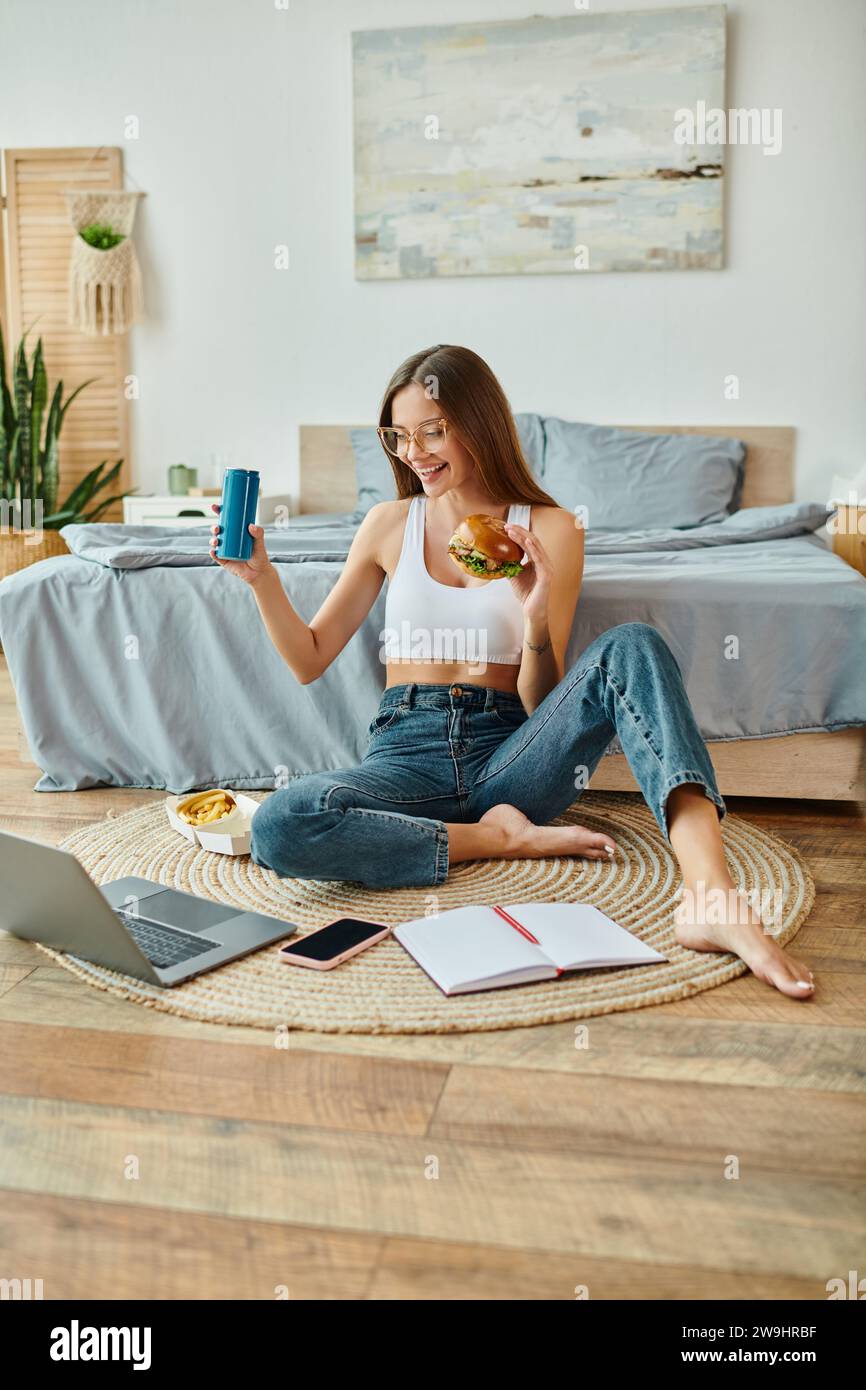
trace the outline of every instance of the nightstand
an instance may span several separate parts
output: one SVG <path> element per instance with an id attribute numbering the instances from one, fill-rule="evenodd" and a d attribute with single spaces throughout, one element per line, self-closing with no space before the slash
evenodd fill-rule
<path id="1" fill-rule="evenodd" d="M 123 498 L 123 523 L 133 525 L 156 525 L 181 527 L 200 524 L 215 518 L 210 505 L 219 498 L 170 495 L 134 495 Z"/>
<path id="2" fill-rule="evenodd" d="M 866 578 L 866 505 L 854 506 L 846 506 L 840 505 L 836 516 L 832 522 L 833 551 L 856 569 Z"/>
<path id="3" fill-rule="evenodd" d="M 123 498 L 123 523 L 131 525 L 159 525 L 169 527 L 183 527 L 216 521 L 216 517 L 212 510 L 212 503 L 219 501 L 219 496 L 134 495 Z M 259 496 L 256 520 L 258 524 L 266 525 L 272 523 L 278 516 L 284 518 L 290 514 L 291 497 L 287 495 Z"/>

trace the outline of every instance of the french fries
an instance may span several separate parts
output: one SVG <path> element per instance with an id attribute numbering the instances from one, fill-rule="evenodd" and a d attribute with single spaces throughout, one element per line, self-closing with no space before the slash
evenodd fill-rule
<path id="1" fill-rule="evenodd" d="M 198 828 L 216 823 L 229 815 L 237 809 L 237 805 L 230 793 L 223 790 L 215 790 L 207 792 L 199 793 L 178 804 L 177 815 L 188 824 Z"/>

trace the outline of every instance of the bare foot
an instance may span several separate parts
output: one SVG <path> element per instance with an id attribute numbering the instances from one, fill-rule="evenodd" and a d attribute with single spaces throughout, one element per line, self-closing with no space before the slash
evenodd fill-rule
<path id="1" fill-rule="evenodd" d="M 783 951 L 768 933 L 747 895 L 730 882 L 705 885 L 702 895 L 692 885 L 675 912 L 675 934 L 679 944 L 692 950 L 731 952 L 743 960 L 757 977 L 792 998 L 807 999 L 814 994 L 814 978 L 808 966 Z"/>
<path id="2" fill-rule="evenodd" d="M 554 856 L 576 856 L 599 860 L 612 860 L 616 844 L 609 835 L 594 832 L 579 826 L 537 826 L 515 807 L 507 804 L 500 804 L 487 811 L 480 819 L 479 824 L 495 826 L 505 832 L 507 849 L 501 857 L 512 858 L 530 858 Z"/>

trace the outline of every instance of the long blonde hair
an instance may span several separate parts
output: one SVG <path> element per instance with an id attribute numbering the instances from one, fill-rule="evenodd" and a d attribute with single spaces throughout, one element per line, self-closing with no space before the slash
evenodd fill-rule
<path id="1" fill-rule="evenodd" d="M 510 405 L 499 382 L 487 363 L 469 348 L 452 345 L 438 345 L 410 356 L 395 371 L 386 389 L 380 411 L 379 426 L 392 426 L 392 402 L 398 391 L 412 383 L 422 385 L 474 462 L 480 483 L 496 502 L 558 506 L 554 499 L 536 482 L 525 459 Z M 393 470 L 398 497 L 404 498 L 423 492 L 422 484 L 415 471 L 384 450 Z"/>

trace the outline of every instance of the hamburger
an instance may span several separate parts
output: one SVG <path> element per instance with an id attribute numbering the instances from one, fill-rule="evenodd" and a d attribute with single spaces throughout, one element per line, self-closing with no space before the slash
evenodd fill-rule
<path id="1" fill-rule="evenodd" d="M 508 535 L 503 521 L 487 515 L 476 514 L 467 517 L 460 523 L 449 543 L 449 556 L 458 567 L 471 575 L 487 580 L 515 577 L 520 574 L 525 551 Z"/>

